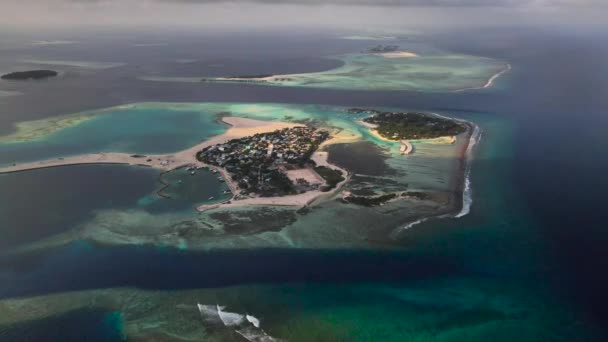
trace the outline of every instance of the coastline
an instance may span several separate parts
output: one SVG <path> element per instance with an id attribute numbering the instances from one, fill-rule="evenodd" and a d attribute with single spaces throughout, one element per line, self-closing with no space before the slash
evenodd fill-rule
<path id="1" fill-rule="evenodd" d="M 392 140 L 384 137 L 378 133 L 377 129 L 377 125 L 366 122 L 362 120 L 357 120 L 358 123 L 368 128 L 369 128 L 369 133 L 379 140 L 392 143 L 400 143 L 400 153 L 403 155 L 409 155 L 415 152 L 414 146 L 411 141 L 424 142 L 429 142 L 437 144 L 454 144 L 456 141 L 456 136 L 444 136 L 436 138 L 427 139 L 405 140 Z"/>
<path id="2" fill-rule="evenodd" d="M 200 212 L 212 209 L 237 207 L 253 205 L 296 206 L 302 207 L 309 205 L 321 198 L 331 196 L 347 182 L 350 177 L 346 170 L 327 162 L 327 154 L 319 151 L 314 152 L 312 159 L 319 164 L 340 170 L 346 176 L 344 181 L 340 182 L 335 188 L 330 191 L 324 192 L 317 190 L 295 195 L 276 197 L 261 197 L 237 199 L 240 190 L 225 169 L 198 161 L 195 154 L 206 147 L 224 143 L 230 140 L 258 134 L 271 132 L 285 128 L 302 127 L 301 124 L 265 121 L 239 117 L 226 116 L 221 118 L 222 122 L 230 126 L 225 133 L 215 136 L 189 148 L 172 154 L 152 155 L 139 155 L 115 152 L 104 152 L 17 164 L 0 168 L 0 174 L 13 173 L 46 168 L 88 164 L 123 164 L 135 166 L 150 167 L 166 172 L 192 165 L 206 167 L 219 173 L 225 181 L 233 195 L 231 199 L 221 203 L 197 206 L 196 210 Z M 320 148 L 344 139 L 343 137 L 335 137 L 325 142 Z"/>
<path id="3" fill-rule="evenodd" d="M 374 54 L 385 58 L 406 58 L 419 57 L 419 55 L 415 53 L 407 51 L 397 51 L 393 52 L 376 53 Z"/>
<path id="4" fill-rule="evenodd" d="M 445 118 L 458 121 L 467 125 L 467 137 L 466 144 L 463 145 L 459 153 L 460 166 L 459 166 L 454 189 L 450 192 L 447 205 L 445 206 L 445 210 L 439 210 L 436 215 L 424 216 L 420 216 L 393 230 L 390 234 L 391 239 L 397 239 L 401 233 L 417 225 L 433 219 L 450 218 L 460 218 L 469 214 L 473 202 L 472 195 L 472 190 L 470 178 L 471 174 L 471 166 L 475 148 L 481 139 L 482 131 L 480 127 L 472 122 L 464 120 L 448 117 L 435 113 L 431 114 Z"/>
<path id="5" fill-rule="evenodd" d="M 128 153 L 114 152 L 103 152 L 31 162 L 23 163 L 18 163 L 8 166 L 0 168 L 0 174 L 24 171 L 52 167 L 56 167 L 72 165 L 101 163 L 122 164 L 151 167 L 165 171 L 169 171 L 186 165 L 195 164 L 202 164 L 196 158 L 196 153 L 206 147 L 223 143 L 232 139 L 236 139 L 260 133 L 266 133 L 285 128 L 301 127 L 303 125 L 298 124 L 274 122 L 251 119 L 238 117 L 223 117 L 221 121 L 231 127 L 224 133 L 213 137 L 184 150 L 170 154 L 146 155 L 137 155 Z"/>
<path id="6" fill-rule="evenodd" d="M 472 203 L 472 191 L 470 179 L 471 169 L 471 161 L 473 157 L 474 149 L 481 137 L 481 131 L 480 127 L 472 122 L 465 120 L 446 116 L 436 113 L 429 113 L 427 114 L 450 120 L 458 121 L 467 127 L 466 132 L 461 134 L 466 138 L 466 144 L 463 145 L 458 153 L 459 157 L 459 165 L 454 188 L 450 191 L 445 205 L 441 204 L 442 208 L 438 209 L 435 215 L 420 215 L 412 217 L 404 225 L 393 230 L 389 235 L 391 239 L 397 239 L 400 233 L 416 225 L 432 219 L 443 218 L 459 218 L 467 215 L 470 211 Z M 398 143 L 404 143 L 404 141 L 391 140 L 380 135 L 376 130 L 377 125 L 368 123 L 362 120 L 357 120 L 357 123 L 368 128 L 368 131 L 371 135 L 379 140 L 395 144 Z M 446 136 L 442 137 L 429 139 L 418 139 L 413 141 L 440 144 L 455 144 L 458 138 L 457 136 Z M 405 141 L 406 142 L 411 145 L 411 142 Z"/>
<path id="7" fill-rule="evenodd" d="M 343 174 L 345 179 L 339 183 L 332 189 L 325 192 L 318 190 L 308 191 L 304 193 L 293 195 L 274 197 L 259 197 L 239 199 L 232 198 L 232 199 L 219 203 L 205 205 L 201 205 L 195 208 L 199 212 L 203 212 L 211 210 L 233 208 L 245 206 L 281 206 L 304 207 L 319 203 L 321 200 L 332 197 L 335 194 L 350 180 L 351 174 L 346 170 L 328 162 L 328 152 L 320 151 L 321 145 L 318 150 L 313 153 L 310 159 L 318 165 L 340 170 Z M 238 194 L 238 187 L 233 190 L 233 195 Z M 227 174 L 222 174 L 227 181 L 230 179 Z M 331 140 L 325 141 L 332 143 Z"/>

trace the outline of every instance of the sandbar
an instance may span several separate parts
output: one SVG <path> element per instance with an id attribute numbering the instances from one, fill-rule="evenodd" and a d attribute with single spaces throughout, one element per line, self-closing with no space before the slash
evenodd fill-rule
<path id="1" fill-rule="evenodd" d="M 386 58 L 407 58 L 418 57 L 418 55 L 412 52 L 402 51 L 397 51 L 393 52 L 379 53 L 375 54 Z"/>
<path id="2" fill-rule="evenodd" d="M 224 203 L 200 206 L 196 209 L 202 211 L 224 207 L 230 207 L 250 205 L 305 206 L 310 204 L 319 198 L 331 195 L 345 183 L 348 177 L 331 191 L 326 192 L 318 191 L 310 191 L 296 195 L 276 197 L 260 197 L 240 199 L 235 199 L 239 192 L 238 186 L 223 168 L 205 164 L 196 159 L 196 154 L 206 147 L 224 143 L 233 139 L 237 139 L 262 133 L 267 133 L 286 128 L 300 127 L 304 125 L 294 123 L 274 122 L 238 117 L 221 117 L 222 122 L 231 126 L 225 133 L 213 137 L 189 148 L 172 154 L 146 155 L 112 152 L 103 152 L 24 163 L 14 164 L 0 169 L 0 173 L 11 173 L 44 168 L 86 164 L 123 164 L 150 167 L 165 171 L 169 171 L 189 165 L 209 167 L 222 175 L 234 196 L 231 200 Z M 311 158 L 320 165 L 338 169 L 347 175 L 347 171 L 327 162 L 327 155 L 316 151 Z M 342 140 L 337 138 L 334 143 Z"/>

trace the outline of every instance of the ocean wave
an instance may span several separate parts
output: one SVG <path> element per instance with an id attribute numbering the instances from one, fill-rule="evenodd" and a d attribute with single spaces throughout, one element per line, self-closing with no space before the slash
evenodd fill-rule
<path id="1" fill-rule="evenodd" d="M 465 176 L 463 194 L 462 203 L 462 207 L 460 212 L 453 217 L 458 218 L 465 216 L 469 214 L 473 202 L 471 180 L 470 181 L 471 173 L 471 167 L 473 155 L 473 151 L 475 147 L 479 142 L 481 138 L 482 132 L 478 125 L 474 125 L 474 129 L 471 135 L 470 139 L 469 144 L 466 151 L 466 157 Z"/>
<path id="2" fill-rule="evenodd" d="M 226 308 L 221 306 L 217 305 L 217 312 L 220 318 L 226 327 L 227 326 L 237 326 L 243 323 L 245 318 L 245 316 L 240 314 L 231 312 L 223 311 Z"/>
<path id="3" fill-rule="evenodd" d="M 407 224 L 392 231 L 389 237 L 394 240 L 400 233 L 426 221 L 432 218 L 438 218 L 438 219 L 451 217 L 456 218 L 460 218 L 469 214 L 470 212 L 473 201 L 471 179 L 470 181 L 471 173 L 471 164 L 474 154 L 474 149 L 481 139 L 482 131 L 478 125 L 465 120 L 454 118 L 435 113 L 429 113 L 435 116 L 442 118 L 466 123 L 473 126 L 473 131 L 469 140 L 469 143 L 465 152 L 465 157 L 466 163 L 464 175 L 464 187 L 462 196 L 462 207 L 459 213 L 455 215 L 442 215 L 434 217 L 430 217 L 422 218 Z"/>
<path id="4" fill-rule="evenodd" d="M 259 319 L 258 319 L 254 316 L 247 314 L 246 317 L 247 320 L 257 328 L 261 327 L 260 326 L 260 322 Z"/>
<path id="5" fill-rule="evenodd" d="M 253 342 L 270 342 L 279 341 L 279 340 L 267 334 L 261 327 L 261 322 L 259 318 L 249 314 L 242 314 L 234 312 L 225 311 L 226 307 L 218 305 L 205 305 L 198 303 L 197 306 L 205 324 L 220 324 L 227 328 L 230 328 L 247 340 Z"/>

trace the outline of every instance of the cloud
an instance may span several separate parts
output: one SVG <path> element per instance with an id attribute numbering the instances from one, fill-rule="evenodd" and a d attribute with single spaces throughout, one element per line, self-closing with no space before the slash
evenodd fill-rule
<path id="1" fill-rule="evenodd" d="M 66 4 L 95 5 L 115 3 L 134 3 L 146 6 L 150 6 L 153 3 L 182 4 L 204 4 L 243 3 L 277 5 L 309 5 L 313 6 L 326 5 L 353 6 L 378 6 L 383 7 L 387 6 L 402 7 L 497 7 L 513 8 L 526 7 L 603 7 L 608 6 L 608 1 L 604 0 L 3 0 L 3 2 L 8 2 L 38 4 Z"/>
<path id="2" fill-rule="evenodd" d="M 607 0 L 1 0 L 3 13 L 10 13 L 0 22 L 0 26 L 37 29 L 44 27 L 80 27 L 113 28 L 128 27 L 145 28 L 150 27 L 167 28 L 176 27 L 236 30 L 250 28 L 271 28 L 282 27 L 291 28 L 310 27 L 319 29 L 328 28 L 364 29 L 382 26 L 416 30 L 466 26 L 473 27 L 520 25 L 565 25 L 588 24 L 605 25 Z"/>

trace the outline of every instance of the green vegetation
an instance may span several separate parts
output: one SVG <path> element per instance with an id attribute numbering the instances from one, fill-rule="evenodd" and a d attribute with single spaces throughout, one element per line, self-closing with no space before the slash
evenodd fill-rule
<path id="1" fill-rule="evenodd" d="M 229 173 L 232 180 L 237 183 L 243 195 L 254 193 L 260 196 L 283 196 L 297 193 L 291 180 L 280 169 L 295 169 L 305 167 L 310 161 L 310 156 L 329 135 L 327 131 L 306 127 L 294 127 L 231 140 L 225 143 L 207 147 L 196 154 L 197 159 L 205 163 L 224 168 Z M 299 183 L 300 191 L 304 184 Z"/>
<path id="2" fill-rule="evenodd" d="M 58 76 L 58 72 L 51 70 L 30 70 L 32 71 L 14 72 L 0 76 L 0 78 L 6 80 L 20 80 L 37 79 L 41 79 Z"/>
<path id="3" fill-rule="evenodd" d="M 314 169 L 317 174 L 318 174 L 326 181 L 327 185 L 326 187 L 322 188 L 322 191 L 328 191 L 334 188 L 341 182 L 345 180 L 344 176 L 343 176 L 341 171 L 333 169 L 323 166 L 316 166 Z"/>
<path id="4" fill-rule="evenodd" d="M 397 45 L 378 45 L 374 47 L 369 49 L 368 50 L 369 53 L 383 53 L 394 52 L 399 50 L 399 46 Z"/>
<path id="5" fill-rule="evenodd" d="M 385 138 L 393 140 L 431 139 L 446 136 L 452 136 L 460 134 L 466 131 L 466 127 L 462 123 L 452 120 L 436 116 L 423 113 L 411 112 L 404 113 L 400 112 L 384 112 L 372 110 L 360 110 L 360 112 L 372 114 L 372 116 L 362 120 L 366 122 L 377 125 L 377 130 L 379 134 Z"/>

